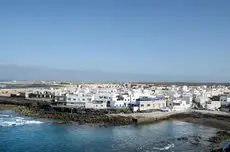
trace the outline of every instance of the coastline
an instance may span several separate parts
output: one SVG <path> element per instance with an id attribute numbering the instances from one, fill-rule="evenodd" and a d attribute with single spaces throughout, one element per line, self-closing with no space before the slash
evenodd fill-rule
<path id="1" fill-rule="evenodd" d="M 104 110 L 82 109 L 78 109 L 72 108 L 70 113 L 68 108 L 53 108 L 49 106 L 45 105 L 46 109 L 41 109 L 45 106 L 38 107 L 40 106 L 34 107 L 24 105 L 4 104 L 0 104 L 0 110 L 14 110 L 19 114 L 24 116 L 28 116 L 48 119 L 52 119 L 62 121 L 66 123 L 71 122 L 76 122 L 80 124 L 107 124 L 116 125 L 143 124 L 154 123 L 165 120 L 179 120 L 187 122 L 200 124 L 224 130 L 230 131 L 230 113 L 217 113 L 210 111 L 200 111 L 196 110 L 183 112 L 162 112 L 140 113 L 130 113 L 129 111 L 121 110 L 121 109 L 116 111 L 112 110 Z"/>
<path id="2" fill-rule="evenodd" d="M 108 109 L 104 110 L 83 109 L 79 109 L 71 108 L 72 109 L 60 107 L 56 108 L 51 107 L 48 103 L 42 103 L 38 102 L 32 106 L 29 104 L 16 104 L 8 103 L 8 104 L 0 102 L 0 110 L 13 110 L 20 115 L 25 116 L 44 119 L 50 119 L 54 120 L 54 123 L 61 124 L 65 124 L 69 123 L 80 124 L 97 125 L 105 127 L 109 125 L 135 125 L 142 124 L 155 123 L 166 120 L 178 120 L 191 123 L 199 124 L 219 129 L 220 131 L 214 136 L 208 139 L 212 146 L 210 147 L 211 151 L 217 152 L 218 150 L 221 151 L 220 149 L 221 143 L 225 141 L 230 139 L 230 113 L 225 113 L 205 111 L 199 111 L 195 110 L 186 112 L 163 112 L 141 113 L 131 113 L 123 109 L 117 111 Z M 185 140 L 197 144 L 205 140 L 200 137 L 196 136 L 186 137 L 177 140 Z"/>
<path id="3" fill-rule="evenodd" d="M 179 120 L 187 122 L 200 124 L 224 130 L 230 131 L 230 113 L 217 113 L 210 111 L 200 111 L 196 110 L 183 112 L 162 112 L 140 113 L 130 113 L 130 111 L 126 111 L 123 109 L 117 110 L 102 110 L 84 109 L 80 109 L 72 108 L 70 113 L 68 108 L 55 108 L 48 106 L 50 105 L 45 105 L 46 109 L 42 109 L 44 105 L 42 106 L 33 107 L 25 105 L 3 104 L 0 103 L 0 110 L 14 110 L 19 114 L 24 116 L 28 116 L 41 118 L 58 120 L 60 122 L 66 123 L 71 122 L 75 122 L 81 124 L 107 124 L 116 125 L 143 124 L 154 123 L 165 120 Z"/>

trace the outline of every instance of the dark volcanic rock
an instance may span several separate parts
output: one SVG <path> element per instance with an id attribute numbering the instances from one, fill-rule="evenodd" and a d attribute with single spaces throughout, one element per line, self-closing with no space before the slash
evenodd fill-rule
<path id="1" fill-rule="evenodd" d="M 223 152 L 222 148 L 218 149 L 211 150 L 211 152 Z"/>
<path id="2" fill-rule="evenodd" d="M 230 132 L 226 131 L 218 131 L 217 134 L 219 136 L 230 136 Z"/>
<path id="3" fill-rule="evenodd" d="M 207 140 L 210 142 L 215 143 L 220 143 L 218 142 L 222 139 L 219 137 L 218 137 L 214 136 L 216 137 L 211 137 Z"/>
<path id="4" fill-rule="evenodd" d="M 176 139 L 179 141 L 188 141 L 188 137 L 180 137 Z"/>

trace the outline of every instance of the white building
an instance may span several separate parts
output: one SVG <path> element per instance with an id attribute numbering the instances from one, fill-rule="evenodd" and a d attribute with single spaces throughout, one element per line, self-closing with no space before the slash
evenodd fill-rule
<path id="1" fill-rule="evenodd" d="M 103 101 L 95 100 L 94 101 L 86 103 L 85 104 L 85 108 L 89 109 L 93 108 L 94 109 L 106 109 L 107 107 L 107 103 Z"/>
<path id="2" fill-rule="evenodd" d="M 116 101 L 111 101 L 111 108 L 124 108 L 129 107 L 130 103 L 130 101 L 118 100 Z"/>
<path id="3" fill-rule="evenodd" d="M 220 101 L 222 106 L 226 106 L 230 105 L 230 96 L 228 95 L 221 95 L 220 97 Z"/>
<path id="4" fill-rule="evenodd" d="M 178 99 L 173 101 L 173 106 L 172 111 L 183 111 L 191 109 L 192 104 L 189 102 L 185 100 L 181 99 Z"/>
<path id="5" fill-rule="evenodd" d="M 196 98 L 196 102 L 199 102 L 203 109 L 204 108 L 206 107 L 206 103 L 211 99 L 206 95 L 205 94 Z"/>
<path id="6" fill-rule="evenodd" d="M 125 93 L 125 94 L 113 96 L 111 103 L 110 101 L 110 106 L 113 108 L 122 108 L 129 107 L 129 106 L 131 103 L 131 96 L 127 93 Z"/>
<path id="7" fill-rule="evenodd" d="M 166 100 L 163 98 L 155 98 L 143 97 L 138 99 L 137 98 L 136 105 L 138 106 L 138 110 L 140 111 L 153 110 L 161 110 L 161 109 L 166 107 Z M 134 108 L 137 106 L 132 107 Z"/>
<path id="8" fill-rule="evenodd" d="M 70 105 L 75 104 L 81 102 L 86 103 L 87 102 L 91 102 L 92 100 L 92 96 L 83 94 L 66 94 L 66 101 L 67 105 Z"/>
<path id="9" fill-rule="evenodd" d="M 219 101 L 209 101 L 208 103 L 207 101 L 206 108 L 208 110 L 218 110 L 221 106 L 221 102 Z"/>

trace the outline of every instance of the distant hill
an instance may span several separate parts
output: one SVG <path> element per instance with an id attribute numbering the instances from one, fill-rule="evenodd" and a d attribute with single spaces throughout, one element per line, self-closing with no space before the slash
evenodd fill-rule
<path id="1" fill-rule="evenodd" d="M 41 67 L 28 67 L 13 65 L 0 65 L 0 79 L 5 80 L 56 80 L 83 81 L 131 81 L 135 81 L 133 80 L 139 81 L 143 79 L 150 80 L 152 79 L 151 76 L 141 75 L 137 75 L 122 73 L 113 73 L 98 71 L 93 71 L 73 70 L 66 70 L 49 68 Z"/>
<path id="2" fill-rule="evenodd" d="M 110 72 L 96 71 L 84 70 L 86 71 L 80 70 L 66 70 L 50 68 L 42 67 L 29 67 L 13 65 L 8 65 L 0 64 L 0 80 L 16 80 L 20 81 L 21 80 L 55 80 L 60 81 L 64 80 L 71 81 L 80 81 L 101 82 L 113 81 L 114 82 L 119 81 L 146 82 L 160 82 L 164 81 L 175 82 L 217 82 L 214 80 L 216 79 L 211 76 L 182 76 L 176 75 L 178 76 L 172 75 L 160 75 L 140 74 L 118 73 L 114 72 L 114 73 Z M 222 81 L 220 82 L 224 82 L 226 81 Z"/>

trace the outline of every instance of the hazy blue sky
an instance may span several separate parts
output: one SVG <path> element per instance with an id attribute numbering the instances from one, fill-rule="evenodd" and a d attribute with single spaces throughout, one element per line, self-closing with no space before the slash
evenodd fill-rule
<path id="1" fill-rule="evenodd" d="M 0 62 L 6 64 L 11 64 L 35 66 L 44 66 L 65 69 L 94 70 L 148 74 L 163 74 L 168 76 L 177 74 L 184 75 L 206 76 L 211 75 L 221 79 L 223 75 L 230 78 L 230 0 L 89 0 L 1 0 L 0 3 Z"/>

